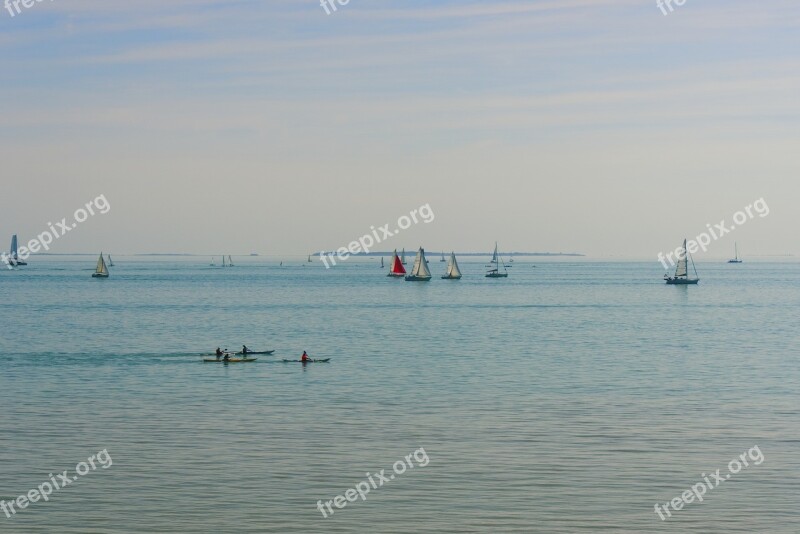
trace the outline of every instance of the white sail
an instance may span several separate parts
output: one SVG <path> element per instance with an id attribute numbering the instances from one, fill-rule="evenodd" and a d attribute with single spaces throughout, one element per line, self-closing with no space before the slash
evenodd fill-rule
<path id="1" fill-rule="evenodd" d="M 96 274 L 108 274 L 108 272 L 105 261 L 104 262 L 103 254 L 101 253 L 98 260 L 96 268 Z"/>
<path id="2" fill-rule="evenodd" d="M 420 248 L 416 256 L 412 270 L 410 276 L 418 277 L 423 278 L 430 278 L 431 274 L 429 269 L 425 258 L 424 249 Z"/>
<path id="3" fill-rule="evenodd" d="M 15 260 L 19 259 L 18 258 L 18 251 L 17 236 L 15 233 L 12 237 L 10 253 L 11 258 Z"/>
<path id="4" fill-rule="evenodd" d="M 458 266 L 456 258 L 453 251 L 451 254 L 450 260 L 448 265 L 447 276 L 452 278 L 461 277 L 462 275 Z"/>
<path id="5" fill-rule="evenodd" d="M 491 262 L 496 263 L 497 263 L 498 259 L 498 248 L 497 243 L 496 243 L 493 255 L 491 261 Z"/>
<path id="6" fill-rule="evenodd" d="M 229 262 L 229 266 L 231 267 L 234 266 L 232 262 L 232 259 L 230 255 L 228 257 Z"/>
<path id="7" fill-rule="evenodd" d="M 684 240 L 682 253 L 678 259 L 675 275 L 676 278 L 681 277 L 688 277 L 688 253 L 686 247 L 687 242 L 688 241 Z"/>

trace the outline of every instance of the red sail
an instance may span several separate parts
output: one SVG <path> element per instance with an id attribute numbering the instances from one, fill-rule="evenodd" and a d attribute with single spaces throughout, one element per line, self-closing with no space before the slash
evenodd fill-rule
<path id="1" fill-rule="evenodd" d="M 390 272 L 394 274 L 406 274 L 406 271 L 399 257 L 395 254 L 393 259 L 395 259 Z"/>

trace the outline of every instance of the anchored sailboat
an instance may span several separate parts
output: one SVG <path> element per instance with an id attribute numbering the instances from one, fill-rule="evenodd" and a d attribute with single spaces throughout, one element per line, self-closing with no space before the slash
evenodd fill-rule
<path id="1" fill-rule="evenodd" d="M 92 274 L 92 277 L 99 278 L 109 278 L 109 273 L 101 251 L 97 264 L 95 273 Z"/>
<path id="2" fill-rule="evenodd" d="M 676 270 L 674 275 L 671 277 L 666 274 L 664 276 L 666 283 L 670 285 L 693 285 L 699 282 L 695 265 L 686 247 L 687 243 L 685 238 L 682 249 L 684 251 L 678 259 Z M 688 265 L 690 258 L 695 274 L 695 278 L 690 278 L 688 274 Z"/>
<path id="3" fill-rule="evenodd" d="M 462 278 L 462 275 L 458 266 L 454 252 L 451 252 L 451 254 L 446 273 L 445 275 L 440 278 L 444 279 L 448 279 L 457 280 Z"/>
<path id="4" fill-rule="evenodd" d="M 742 261 L 738 256 L 738 247 L 736 241 L 735 243 L 735 258 L 728 261 L 729 264 L 735 264 L 742 263 Z"/>
<path id="5" fill-rule="evenodd" d="M 214 258 L 213 256 L 211 262 L 210 266 L 215 266 L 215 263 Z"/>
<path id="6" fill-rule="evenodd" d="M 10 254 L 10 258 L 13 264 L 19 266 L 24 266 L 28 264 L 24 261 L 19 259 L 18 253 L 18 249 L 17 236 L 15 233 L 12 237 Z"/>
<path id="7" fill-rule="evenodd" d="M 488 271 L 485 277 L 492 278 L 507 278 L 508 274 L 505 263 L 504 263 L 499 255 L 498 250 L 498 246 L 496 242 L 494 252 L 492 258 L 490 262 L 494 267 Z M 503 272 L 499 272 L 499 268 L 502 263 L 503 268 Z"/>
<path id="8" fill-rule="evenodd" d="M 445 256 L 443 250 L 442 253 L 441 257 L 440 262 L 444 262 L 446 261 Z"/>
<path id="9" fill-rule="evenodd" d="M 229 267 L 233 267 L 234 265 L 232 261 L 232 259 L 230 255 L 228 255 L 229 264 L 228 265 Z"/>
<path id="10" fill-rule="evenodd" d="M 405 281 L 430 281 L 432 277 L 425 258 L 424 250 L 421 246 L 417 253 L 411 273 L 405 277 Z"/>
<path id="11" fill-rule="evenodd" d="M 386 276 L 393 277 L 402 277 L 406 274 L 406 270 L 403 266 L 401 259 L 398 257 L 396 249 L 395 249 L 392 256 L 390 272 Z"/>
<path id="12" fill-rule="evenodd" d="M 381 259 L 381 267 L 382 269 L 385 268 L 384 262 L 384 258 L 382 256 Z"/>
<path id="13" fill-rule="evenodd" d="M 222 259 L 222 266 L 223 268 L 227 266 L 226 263 L 225 257 L 223 254 Z"/>
<path id="14" fill-rule="evenodd" d="M 311 256 L 312 255 L 309 255 L 307 261 L 307 263 L 312 263 Z"/>
<path id="15" fill-rule="evenodd" d="M 108 258 L 108 267 L 113 267 L 114 265 L 113 261 L 109 253 Z"/>

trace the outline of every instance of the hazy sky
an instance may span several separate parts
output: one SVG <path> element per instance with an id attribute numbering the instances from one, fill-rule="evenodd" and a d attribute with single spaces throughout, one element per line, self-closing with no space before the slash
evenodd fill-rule
<path id="1" fill-rule="evenodd" d="M 763 196 L 771 210 L 715 243 L 705 257 L 730 256 L 735 238 L 744 254 L 800 253 L 800 3 L 796 0 L 688 0 L 665 17 L 653 0 L 393 1 L 353 0 L 328 16 L 316 0 L 56 0 L 37 3 L 13 16 L 0 10 L 0 199 L 0 247 L 15 231 L 25 241 L 102 193 L 113 207 L 107 215 L 92 218 L 56 242 L 54 252 L 160 252 L 298 254 L 339 247 L 421 205 L 430 204 L 436 220 L 410 228 L 377 248 L 489 250 L 497 239 L 504 250 L 577 251 L 596 256 L 654 257 Z"/>

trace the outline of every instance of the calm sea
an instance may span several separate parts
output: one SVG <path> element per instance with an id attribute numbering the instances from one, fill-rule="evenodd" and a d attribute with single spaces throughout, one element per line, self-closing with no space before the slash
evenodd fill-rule
<path id="1" fill-rule="evenodd" d="M 434 256 L 429 263 L 437 278 L 427 284 L 388 279 L 376 259 L 351 260 L 327 271 L 320 263 L 240 258 L 234 268 L 209 267 L 207 258 L 118 258 L 108 280 L 91 279 L 94 257 L 38 257 L 26 269 L 0 272 L 0 346 L 4 359 L 0 380 L 0 499 L 12 500 L 105 448 L 114 461 L 8 518 L 0 512 L 0 533 L 259 532 L 800 532 L 800 338 L 800 264 L 779 262 L 699 263 L 699 287 L 665 286 L 657 263 L 516 260 L 507 280 L 485 280 L 483 259 L 463 257 L 461 281 L 438 280 L 444 265 Z M 421 447 L 430 459 L 324 519 L 316 504 L 333 498 Z M 674 498 L 756 445 L 765 461 L 749 466 L 663 522 L 653 508 Z M 277 351 L 250 365 L 201 364 L 200 353 L 241 346 Z M 283 358 L 298 358 L 304 349 L 315 358 L 333 358 L 329 364 L 282 363 Z"/>

